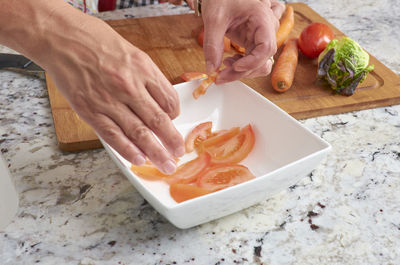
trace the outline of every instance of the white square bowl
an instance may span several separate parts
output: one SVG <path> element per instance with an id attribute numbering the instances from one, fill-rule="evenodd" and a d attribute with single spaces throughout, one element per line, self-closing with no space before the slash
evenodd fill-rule
<path id="1" fill-rule="evenodd" d="M 103 142 L 104 147 L 122 171 L 141 194 L 156 210 L 178 228 L 189 228 L 230 214 L 253 205 L 293 185 L 313 170 L 326 155 L 331 148 L 329 144 L 271 102 L 243 83 L 238 81 L 218 86 L 213 85 L 208 89 L 207 93 L 196 100 L 192 98 L 192 92 L 201 82 L 197 80 L 180 84 L 174 86 L 180 96 L 181 113 L 174 123 L 179 132 L 185 137 L 190 130 L 200 123 L 206 121 L 213 121 L 213 130 L 226 129 L 236 126 L 242 127 L 250 123 L 253 128 L 256 140 L 254 148 L 248 157 L 240 163 L 246 166 L 257 177 L 252 180 L 235 186 L 181 203 L 177 203 L 169 196 L 169 185 L 161 181 L 147 181 L 137 176 L 130 170 L 131 164 L 123 158 L 107 144 Z M 187 154 L 181 159 L 182 163 L 194 158 L 194 154 Z"/>

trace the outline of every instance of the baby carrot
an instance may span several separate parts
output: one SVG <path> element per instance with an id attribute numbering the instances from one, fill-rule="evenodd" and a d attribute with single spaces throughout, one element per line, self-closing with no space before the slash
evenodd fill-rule
<path id="1" fill-rule="evenodd" d="M 298 61 L 298 55 L 297 38 L 290 38 L 286 43 L 277 61 L 274 66 L 271 76 L 272 85 L 275 90 L 279 92 L 284 92 L 290 88 L 293 82 L 294 76 Z"/>
<path id="2" fill-rule="evenodd" d="M 286 10 L 286 11 L 280 21 L 280 26 L 276 34 L 277 48 L 279 49 L 280 46 L 287 40 L 290 33 L 294 26 L 294 11 L 292 7 L 287 5 Z"/>

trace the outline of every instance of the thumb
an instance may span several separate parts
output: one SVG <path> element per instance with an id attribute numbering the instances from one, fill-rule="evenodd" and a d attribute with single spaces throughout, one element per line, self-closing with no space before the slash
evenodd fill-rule
<path id="1" fill-rule="evenodd" d="M 206 64 L 207 73 L 211 73 L 216 71 L 220 67 L 223 55 L 224 43 L 224 38 L 226 30 L 225 22 L 219 23 L 215 21 L 208 23 L 206 17 L 204 20 L 204 36 L 203 47 Z"/>

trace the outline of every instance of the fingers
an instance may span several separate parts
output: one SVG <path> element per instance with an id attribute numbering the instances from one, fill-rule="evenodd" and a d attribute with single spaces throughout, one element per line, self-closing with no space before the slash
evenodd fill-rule
<path id="1" fill-rule="evenodd" d="M 203 12 L 204 30 L 204 36 L 203 47 L 206 63 L 206 67 L 207 73 L 211 73 L 218 69 L 221 63 L 222 58 L 223 54 L 224 42 L 224 38 L 226 31 L 227 27 L 227 23 L 226 19 L 218 9 L 214 10 L 206 10 L 208 12 Z M 205 9 L 208 7 L 205 5 Z"/>
<path id="2" fill-rule="evenodd" d="M 276 44 L 276 39 L 274 27 L 275 27 L 274 23 L 270 23 L 260 24 L 260 22 L 250 17 L 249 22 L 249 26 L 254 32 L 254 49 L 251 50 L 249 54 L 240 59 L 236 61 L 233 65 L 234 70 L 238 72 L 243 72 L 258 68 L 265 64 L 268 59 L 275 54 L 277 49 Z"/>
<path id="3" fill-rule="evenodd" d="M 119 154 L 132 163 L 136 165 L 142 165 L 145 161 L 145 154 L 135 145 L 131 141 L 124 133 L 119 126 L 108 117 L 102 114 L 98 114 L 96 118 L 92 120 L 91 124 L 94 130 L 99 134 L 101 138 L 112 146 Z"/>
<path id="4" fill-rule="evenodd" d="M 141 89 L 138 89 L 134 97 L 134 99 L 126 103 L 135 114 L 139 117 L 146 127 L 155 133 L 170 153 L 177 157 L 183 155 L 185 151 L 183 138 L 174 126 L 170 118 L 157 103 L 153 98 L 148 92 L 145 88 Z M 149 155 L 146 151 L 142 149 L 141 145 L 134 142 L 148 155 Z"/>
<path id="5" fill-rule="evenodd" d="M 99 129 L 99 134 L 103 137 L 105 141 L 114 147 L 123 156 L 128 159 L 128 158 L 132 159 L 134 157 L 129 155 L 130 152 L 135 153 L 135 149 L 140 150 L 142 154 L 146 156 L 162 171 L 167 174 L 173 173 L 176 169 L 176 163 L 173 156 L 161 145 L 152 132 L 151 128 L 146 125 L 136 113 L 135 113 L 126 105 L 120 103 L 115 105 L 112 111 L 108 111 L 108 114 L 102 114 L 110 119 L 117 125 L 117 130 L 110 122 L 106 123 L 102 120 L 101 124 L 105 126 Z M 120 139 L 126 139 L 130 143 L 126 146 L 119 144 Z M 125 140 L 123 144 L 127 144 Z M 165 117 L 169 117 L 165 114 L 164 112 Z M 105 136 L 102 135 L 103 132 Z"/>
<path id="6" fill-rule="evenodd" d="M 163 111 L 167 113 L 171 119 L 175 119 L 179 115 L 180 111 L 179 99 L 178 95 L 176 91 L 171 84 L 154 64 L 152 64 L 155 75 L 153 79 L 148 81 L 146 85 L 147 89 L 150 94 L 159 105 Z"/>
<path id="7" fill-rule="evenodd" d="M 273 13 L 278 20 L 280 19 L 286 8 L 286 6 L 282 3 L 276 0 L 271 0 L 271 8 L 273 12 Z"/>
<path id="8" fill-rule="evenodd" d="M 234 57 L 226 58 L 224 61 L 224 65 L 228 66 L 227 67 L 219 73 L 218 77 L 216 81 L 216 84 L 221 84 L 237 80 L 241 78 L 250 78 L 269 75 L 268 74 L 271 72 L 273 64 L 271 60 L 267 60 L 266 63 L 257 68 L 252 70 L 239 72 L 234 70 L 232 66 L 236 60 L 237 61 L 239 56 L 242 56 L 240 55 L 235 55 Z"/>

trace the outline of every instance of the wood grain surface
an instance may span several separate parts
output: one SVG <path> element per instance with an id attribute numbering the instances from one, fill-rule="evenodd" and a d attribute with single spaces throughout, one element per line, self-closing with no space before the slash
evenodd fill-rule
<path id="1" fill-rule="evenodd" d="M 331 114 L 335 114 L 396 104 L 400 104 L 400 77 L 394 73 L 371 55 L 370 61 L 375 67 L 364 82 L 358 87 L 354 95 L 349 97 L 336 94 L 324 87 L 315 83 L 317 64 L 316 60 L 308 59 L 300 53 L 298 66 L 292 88 L 283 94 L 273 91 L 269 77 L 263 77 L 251 79 L 243 79 L 242 81 L 276 104 L 295 118 L 301 119 Z M 108 24 L 129 41 L 147 53 L 174 85 L 183 81 L 178 76 L 184 72 L 205 71 L 204 55 L 202 49 L 192 35 L 192 31 L 202 24 L 202 19 L 192 14 L 108 21 Z M 76 151 L 102 147 L 93 130 L 70 108 L 68 103 L 57 90 L 53 82 L 46 76 L 51 106 L 59 147 L 65 151 Z M 301 3 L 292 3 L 295 13 L 295 26 L 291 34 L 293 36 L 299 36 L 300 32 L 309 24 L 313 22 L 321 22 L 327 24 L 333 29 L 336 38 L 340 38 L 345 35 L 305 4 Z M 226 52 L 224 56 L 232 56 L 234 52 Z M 279 50 L 275 57 L 279 56 Z"/>

